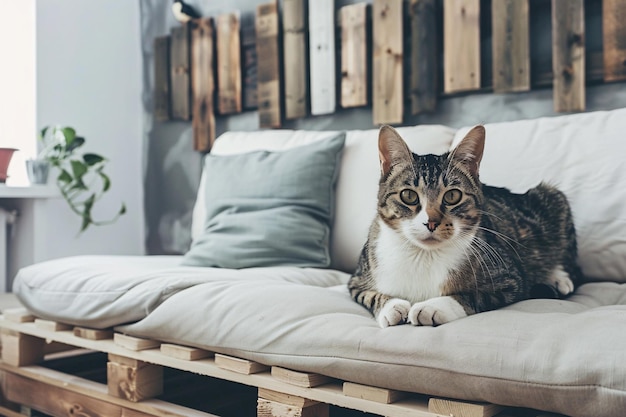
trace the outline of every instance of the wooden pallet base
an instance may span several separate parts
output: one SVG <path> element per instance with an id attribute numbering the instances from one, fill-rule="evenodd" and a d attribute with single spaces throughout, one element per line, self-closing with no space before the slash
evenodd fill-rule
<path id="1" fill-rule="evenodd" d="M 442 399 L 430 399 L 423 395 L 401 392 L 340 381 L 325 376 L 268 366 L 192 347 L 180 346 L 115 334 L 68 326 L 37 320 L 24 322 L 23 315 L 15 315 L 15 321 L 0 317 L 0 327 L 2 331 L 2 361 L 0 365 L 1 398 L 53 415 L 63 416 L 72 415 L 141 417 L 152 416 L 162 417 L 169 416 L 204 417 L 218 415 L 243 415 L 243 412 L 228 413 L 221 408 L 220 402 L 229 397 L 226 393 L 244 390 L 253 402 L 245 413 L 262 417 L 301 416 L 333 417 L 346 415 L 342 409 L 358 410 L 367 413 L 392 417 L 433 417 L 442 416 L 469 417 L 512 416 L 513 410 L 489 404 L 468 403 Z M 85 379 L 78 375 L 49 368 L 47 364 L 62 357 L 75 364 L 84 356 L 85 349 L 101 357 L 101 369 L 94 371 L 100 377 L 99 381 Z M 176 371 L 179 379 L 185 376 L 220 382 L 229 386 L 224 388 L 190 392 L 199 383 L 179 381 L 171 385 L 167 381 L 167 374 Z M 172 390 L 186 391 L 195 403 L 193 407 L 171 403 L 163 399 L 172 394 Z M 82 349 L 71 353 L 48 354 L 50 343 Z M 207 398 L 207 393 L 216 391 L 215 408 L 199 402 Z M 242 402 L 245 396 L 237 394 L 235 402 Z M 80 370 L 87 368 L 84 364 L 76 367 Z M 0 408 L 0 415 L 9 413 Z M 339 410 L 330 415 L 328 410 Z"/>

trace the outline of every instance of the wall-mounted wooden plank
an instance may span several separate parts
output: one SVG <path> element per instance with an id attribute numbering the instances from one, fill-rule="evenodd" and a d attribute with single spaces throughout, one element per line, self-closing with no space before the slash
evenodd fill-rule
<path id="1" fill-rule="evenodd" d="M 373 124 L 397 124 L 403 121 L 403 27 L 403 0 L 374 0 L 372 13 L 373 29 Z"/>
<path id="2" fill-rule="evenodd" d="M 584 0 L 552 0 L 552 24 L 553 68 L 554 80 L 553 84 L 554 102 L 554 111 L 559 112 L 585 111 L 585 48 L 584 41 L 585 37 L 584 18 Z"/>
<path id="3" fill-rule="evenodd" d="M 368 56 L 367 19 L 368 6 L 365 2 L 345 6 L 340 9 L 341 45 L 341 106 L 345 108 L 363 106 L 368 105 Z"/>
<path id="4" fill-rule="evenodd" d="M 335 31 L 334 0 L 316 0 L 309 2 L 310 80 L 311 114 L 318 115 L 333 113 L 336 107 L 336 86 Z"/>
<path id="5" fill-rule="evenodd" d="M 479 89 L 481 85 L 480 70 L 480 0 L 444 0 L 444 92 L 449 93 Z"/>
<path id="6" fill-rule="evenodd" d="M 218 109 L 221 114 L 237 113 L 242 111 L 241 92 L 241 62 L 239 13 L 235 12 L 221 15 L 217 17 L 217 56 L 218 102 Z"/>
<path id="7" fill-rule="evenodd" d="M 493 84 L 494 92 L 500 93 L 526 91 L 530 89 L 529 27 L 529 7 L 528 0 L 501 0 L 492 2 L 493 76 Z"/>
<path id="8" fill-rule="evenodd" d="M 411 0 L 409 8 L 411 29 L 411 62 L 410 71 L 411 77 L 410 81 L 411 113 L 416 114 L 434 111 L 437 103 L 438 89 L 438 74 L 439 50 L 438 46 L 436 4 L 435 0 Z"/>
<path id="9" fill-rule="evenodd" d="M 280 63 L 278 9 L 277 0 L 257 6 L 256 12 L 256 36 L 258 75 L 258 82 L 257 86 L 258 98 L 259 125 L 263 128 L 276 128 L 281 126 L 282 111 L 281 106 Z"/>
<path id="10" fill-rule="evenodd" d="M 191 116 L 191 90 L 190 67 L 190 24 L 186 23 L 172 28 L 170 42 L 170 70 L 171 92 L 171 119 L 190 120 Z"/>
<path id="11" fill-rule="evenodd" d="M 284 71 L 285 119 L 291 119 L 300 118 L 306 116 L 308 104 L 308 71 L 305 8 L 306 4 L 305 0 L 283 0 L 283 37 Z"/>
<path id="12" fill-rule="evenodd" d="M 257 59 L 256 42 L 255 19 L 255 14 L 249 13 L 241 16 L 240 26 L 241 24 L 242 71 L 243 81 L 242 104 L 244 109 L 249 110 L 253 110 L 257 108 Z"/>
<path id="13" fill-rule="evenodd" d="M 154 38 L 154 116 L 157 121 L 161 122 L 170 120 L 170 36 L 163 36 Z"/>
<path id="14" fill-rule="evenodd" d="M 626 79 L 626 3 L 622 0 L 603 0 L 602 6 L 603 24 L 604 73 L 604 81 L 616 81 Z"/>
<path id="15" fill-rule="evenodd" d="M 193 132 L 194 150 L 206 152 L 210 150 L 215 138 L 214 95 L 215 86 L 214 75 L 214 31 L 212 18 L 194 19 L 191 23 L 192 27 L 192 69 L 193 115 L 192 126 Z"/>

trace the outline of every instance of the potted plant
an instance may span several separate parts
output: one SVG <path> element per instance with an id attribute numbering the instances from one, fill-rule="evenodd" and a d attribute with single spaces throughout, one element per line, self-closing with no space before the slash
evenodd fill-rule
<path id="1" fill-rule="evenodd" d="M 47 126 L 40 131 L 39 138 L 41 147 L 36 159 L 27 161 L 28 174 L 32 183 L 46 184 L 50 167 L 58 172 L 56 182 L 61 194 L 73 212 L 80 216 L 82 220 L 80 232 L 84 231 L 91 225 L 102 225 L 114 223 L 117 218 L 125 213 L 126 209 L 124 202 L 113 217 L 107 220 L 97 220 L 92 217 L 92 210 L 96 202 L 110 189 L 111 181 L 108 175 L 103 171 L 108 160 L 96 153 L 86 153 L 80 154 L 76 151 L 85 144 L 85 138 L 77 135 L 73 127 Z"/>

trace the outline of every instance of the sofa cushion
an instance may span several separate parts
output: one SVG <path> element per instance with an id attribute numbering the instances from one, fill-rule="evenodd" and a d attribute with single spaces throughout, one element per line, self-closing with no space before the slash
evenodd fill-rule
<path id="1" fill-rule="evenodd" d="M 183 265 L 231 268 L 242 268 L 276 266 L 323 267 L 330 266 L 329 242 L 330 230 L 334 209 L 334 198 L 339 158 L 345 141 L 343 132 L 329 139 L 277 152 L 265 151 L 256 151 L 233 155 L 207 155 L 204 160 L 206 177 L 203 190 L 206 213 L 203 233 L 194 240 L 183 261 Z"/>
<path id="2" fill-rule="evenodd" d="M 578 238 L 579 262 L 587 279 L 626 282 L 626 158 L 626 108 L 612 111 L 593 112 L 556 117 L 509 122 L 486 124 L 486 145 L 480 169 L 480 177 L 483 183 L 510 188 L 513 192 L 523 192 L 543 181 L 555 185 L 567 195 L 571 205 Z M 458 143 L 470 127 L 457 131 L 454 144 Z"/>

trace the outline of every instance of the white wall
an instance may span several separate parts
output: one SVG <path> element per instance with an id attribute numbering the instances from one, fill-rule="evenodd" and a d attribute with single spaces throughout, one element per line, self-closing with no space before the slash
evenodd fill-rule
<path id="1" fill-rule="evenodd" d="M 87 254 L 144 254 L 144 246 L 142 113 L 141 102 L 142 68 L 140 42 L 140 18 L 139 1 L 129 0 L 36 0 L 37 34 L 37 128 L 52 124 L 72 125 L 86 139 L 85 150 L 103 155 L 110 160 L 107 169 L 112 181 L 112 187 L 94 209 L 94 216 L 107 217 L 117 212 L 121 201 L 126 202 L 127 212 L 115 224 L 90 228 L 79 236 L 80 218 L 71 212 L 62 198 L 47 202 L 44 222 L 47 238 L 40 258 L 47 259 L 70 255 Z"/>
<path id="2" fill-rule="evenodd" d="M 35 155 L 36 125 L 36 64 L 35 43 L 36 7 L 35 0 L 2 0 L 2 11 L 0 15 L 0 52 L 4 58 L 0 70 L 0 147 L 10 147 L 20 149 L 13 156 L 9 167 L 7 185 L 28 185 L 24 160 Z"/>

